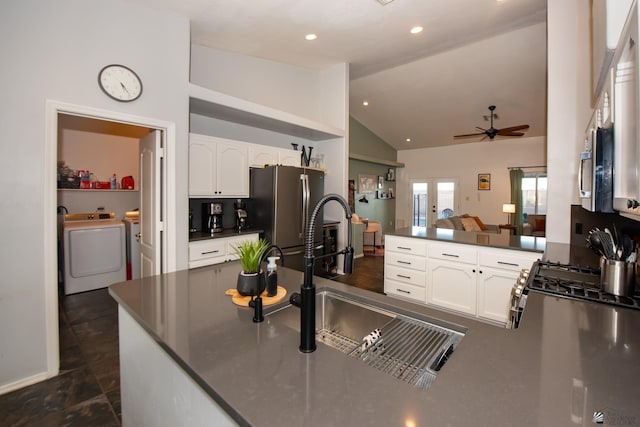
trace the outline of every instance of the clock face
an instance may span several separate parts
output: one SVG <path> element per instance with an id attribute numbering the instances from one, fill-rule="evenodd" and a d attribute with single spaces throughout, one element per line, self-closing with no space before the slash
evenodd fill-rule
<path id="1" fill-rule="evenodd" d="M 135 72 L 125 66 L 113 64 L 104 67 L 99 73 L 98 80 L 100 87 L 108 96 L 118 101 L 125 102 L 129 102 L 139 98 L 142 92 L 142 82 Z"/>

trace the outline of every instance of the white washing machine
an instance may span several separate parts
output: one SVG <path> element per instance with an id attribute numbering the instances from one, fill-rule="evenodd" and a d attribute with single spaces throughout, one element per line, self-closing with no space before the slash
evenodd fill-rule
<path id="1" fill-rule="evenodd" d="M 115 219 L 114 213 L 101 213 L 77 214 L 65 215 L 65 222 L 63 226 L 64 266 L 64 293 L 67 295 L 106 287 L 114 283 L 126 281 L 126 260 L 125 227 L 123 222 Z"/>

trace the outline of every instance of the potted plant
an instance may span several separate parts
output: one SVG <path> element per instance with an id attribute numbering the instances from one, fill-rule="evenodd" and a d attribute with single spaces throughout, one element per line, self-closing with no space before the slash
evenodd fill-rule
<path id="1" fill-rule="evenodd" d="M 256 241 L 245 241 L 233 247 L 234 252 L 238 257 L 241 263 L 242 270 L 239 274 L 237 284 L 237 291 L 242 295 L 258 295 L 263 292 L 266 285 L 260 273 L 260 261 L 264 253 L 270 245 L 265 239 L 260 239 Z"/>

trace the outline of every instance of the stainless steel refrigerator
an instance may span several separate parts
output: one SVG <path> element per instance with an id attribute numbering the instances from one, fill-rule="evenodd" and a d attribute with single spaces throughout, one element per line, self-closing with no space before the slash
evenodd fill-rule
<path id="1" fill-rule="evenodd" d="M 303 271 L 304 242 L 309 220 L 314 208 L 324 194 L 324 172 L 299 167 L 285 166 L 269 166 L 264 168 L 252 168 L 250 178 L 250 194 L 252 209 L 251 215 L 253 224 L 257 227 L 263 229 L 265 239 L 271 243 L 279 246 L 283 251 L 285 258 L 285 267 Z M 320 212 L 316 220 L 316 226 L 314 232 L 314 254 L 322 255 L 322 244 L 323 212 Z M 314 270 L 318 275 L 322 270 L 322 260 L 316 260 Z"/>

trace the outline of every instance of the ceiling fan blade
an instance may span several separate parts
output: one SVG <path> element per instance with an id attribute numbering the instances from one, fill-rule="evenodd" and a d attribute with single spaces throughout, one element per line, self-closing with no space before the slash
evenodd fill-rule
<path id="1" fill-rule="evenodd" d="M 522 136 L 525 134 L 521 132 L 498 132 L 497 135 L 500 136 Z"/>
<path id="2" fill-rule="evenodd" d="M 458 135 L 454 135 L 454 138 L 467 137 L 472 137 L 476 136 L 485 135 L 485 132 L 479 132 L 481 133 L 464 134 Z"/>
<path id="3" fill-rule="evenodd" d="M 485 132 L 488 130 L 480 127 L 477 127 L 476 125 L 476 129 L 481 130 L 479 131 Z"/>
<path id="4" fill-rule="evenodd" d="M 529 125 L 517 125 L 519 126 L 515 126 L 499 129 L 498 128 L 498 132 L 502 134 L 504 132 L 510 132 L 515 131 L 528 129 L 529 127 Z"/>

